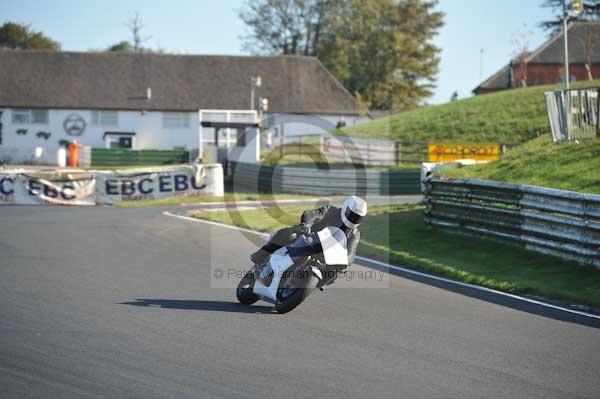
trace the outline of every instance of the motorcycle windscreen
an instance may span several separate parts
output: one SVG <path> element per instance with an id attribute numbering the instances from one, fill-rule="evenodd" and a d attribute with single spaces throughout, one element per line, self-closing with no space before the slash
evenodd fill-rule
<path id="1" fill-rule="evenodd" d="M 324 258 L 326 264 L 331 266 L 336 265 L 348 265 L 347 242 L 346 234 L 339 228 L 329 226 L 331 227 L 326 227 L 317 233 L 320 241 Z"/>
<path id="2" fill-rule="evenodd" d="M 287 252 L 295 264 L 301 262 L 305 258 L 322 252 L 319 240 L 317 236 L 311 235 L 309 236 L 301 236 L 297 238 L 294 242 L 287 246 Z"/>

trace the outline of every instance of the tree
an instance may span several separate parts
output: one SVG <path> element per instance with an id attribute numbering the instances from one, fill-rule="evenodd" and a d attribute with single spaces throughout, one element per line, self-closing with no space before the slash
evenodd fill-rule
<path id="1" fill-rule="evenodd" d="M 133 18 L 130 19 L 127 25 L 130 30 L 132 36 L 133 50 L 135 52 L 140 52 L 149 51 L 146 49 L 141 45 L 149 40 L 152 36 L 148 36 L 143 38 L 141 36 L 141 31 L 144 27 L 141 19 L 138 12 L 136 12 Z"/>
<path id="2" fill-rule="evenodd" d="M 439 49 L 431 44 L 431 39 L 442 25 L 443 13 L 432 11 L 438 1 L 408 0 L 247 0 L 246 7 L 239 15 L 251 30 L 245 38 L 244 48 L 254 53 L 279 54 L 300 54 L 317 56 L 334 75 L 365 107 L 397 110 L 415 107 L 432 94 L 439 61 Z"/>
<path id="3" fill-rule="evenodd" d="M 517 87 L 527 87 L 528 81 L 528 75 L 527 62 L 529 55 L 530 39 L 534 32 L 527 28 L 527 24 L 524 24 L 521 30 L 514 34 L 511 43 L 513 47 L 513 58 L 519 69 L 519 81 L 514 85 Z"/>
<path id="4" fill-rule="evenodd" d="M 25 25 L 12 22 L 7 22 L 0 27 L 0 47 L 5 47 L 13 49 L 47 50 L 52 51 L 60 51 L 60 44 L 57 42 L 45 36 L 40 32 L 35 32 L 31 30 L 29 25 Z"/>
<path id="5" fill-rule="evenodd" d="M 109 47 L 106 51 L 111 52 L 134 52 L 133 47 L 129 41 L 122 41 L 120 42 L 115 44 Z"/>
<path id="6" fill-rule="evenodd" d="M 588 80 L 592 80 L 594 79 L 591 68 L 593 55 L 595 54 L 598 49 L 600 45 L 594 31 L 591 26 L 587 25 L 583 27 L 583 35 L 579 39 L 582 46 L 584 56 L 585 60 L 585 66 L 588 76 Z"/>
<path id="7" fill-rule="evenodd" d="M 133 52 L 137 53 L 144 52 L 153 52 L 150 48 L 143 47 L 143 44 L 149 40 L 151 36 L 144 37 L 142 38 L 141 32 L 144 26 L 138 13 L 136 12 L 134 16 L 128 21 L 126 25 L 129 29 L 132 37 L 132 41 L 121 41 L 108 47 L 106 51 L 111 52 Z"/>
<path id="8" fill-rule="evenodd" d="M 551 35 L 558 32 L 562 29 L 563 19 L 563 0 L 544 0 L 541 5 L 542 7 L 551 8 L 555 13 L 554 19 L 541 22 L 540 26 L 545 29 L 550 30 Z M 600 20 L 600 0 L 583 0 L 583 11 L 577 16 L 572 16 L 568 17 L 568 21 L 595 21 Z M 566 0 L 569 7 L 572 0 Z"/>
<path id="9" fill-rule="evenodd" d="M 334 20 L 337 24 L 321 40 L 316 53 L 323 62 L 351 93 L 355 93 L 369 108 L 399 110 L 413 108 L 421 104 L 424 99 L 431 96 L 439 63 L 439 49 L 431 43 L 431 39 L 442 25 L 443 14 L 432 10 L 438 2 L 434 1 L 408 0 L 374 0 L 370 1 L 350 0 L 340 11 L 341 18 Z"/>
<path id="10" fill-rule="evenodd" d="M 342 0 L 246 0 L 245 7 L 239 12 L 239 16 L 252 31 L 244 38 L 243 48 L 253 53 L 274 54 L 293 54 L 314 55 L 315 51 L 329 15 L 335 12 L 336 8 L 342 4 Z"/>

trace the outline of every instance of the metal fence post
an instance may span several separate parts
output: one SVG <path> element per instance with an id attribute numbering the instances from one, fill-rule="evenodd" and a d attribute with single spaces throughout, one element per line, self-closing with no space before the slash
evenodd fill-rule
<path id="1" fill-rule="evenodd" d="M 565 94 L 565 107 L 564 105 L 565 113 L 565 117 L 567 137 L 567 140 L 571 140 L 573 138 L 572 135 L 572 126 L 572 100 L 571 91 L 566 91 Z"/>
<path id="2" fill-rule="evenodd" d="M 596 102 L 596 137 L 600 137 L 600 88 L 598 88 L 596 92 L 597 93 Z"/>
<path id="3" fill-rule="evenodd" d="M 280 146 L 280 158 L 283 158 L 285 154 L 284 153 L 284 124 L 281 125 Z"/>

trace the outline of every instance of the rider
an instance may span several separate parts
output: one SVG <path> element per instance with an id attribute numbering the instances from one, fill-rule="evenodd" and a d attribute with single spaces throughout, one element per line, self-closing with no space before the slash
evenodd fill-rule
<path id="1" fill-rule="evenodd" d="M 262 265 L 273 252 L 293 241 L 300 234 L 308 234 L 312 231 L 317 232 L 324 228 L 329 226 L 338 227 L 346 234 L 347 240 L 348 264 L 352 264 L 360 238 L 358 227 L 362 220 L 367 215 L 367 204 L 362 198 L 355 196 L 350 196 L 343 203 L 341 208 L 331 205 L 324 206 L 317 209 L 304 211 L 301 217 L 301 223 L 295 226 L 288 228 L 284 228 L 275 233 L 267 243 L 257 251 L 250 256 L 255 265 Z"/>

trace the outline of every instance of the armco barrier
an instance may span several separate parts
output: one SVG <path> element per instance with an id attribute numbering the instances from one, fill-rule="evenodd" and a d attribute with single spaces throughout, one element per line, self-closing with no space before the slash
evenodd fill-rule
<path id="1" fill-rule="evenodd" d="M 92 148 L 91 153 L 91 166 L 96 167 L 127 166 L 132 165 L 156 165 L 181 164 L 189 162 L 189 152 L 184 150 L 136 150 L 118 149 Z"/>
<path id="2" fill-rule="evenodd" d="M 595 266 L 600 269 L 600 195 L 587 194 L 526 185 L 521 185 L 474 179 L 454 179 L 430 176 L 424 180 L 424 193 L 426 206 L 425 219 L 428 224 L 448 231 L 477 236 L 509 241 L 522 245 L 527 249 Z"/>
<path id="3" fill-rule="evenodd" d="M 224 196 L 222 164 L 193 164 L 161 167 L 151 167 L 112 171 L 85 171 L 68 169 L 48 170 L 36 170 L 16 169 L 0 171 L 0 205 L 80 205 L 113 204 L 119 201 L 134 201 L 194 195 L 203 195 Z"/>
<path id="4" fill-rule="evenodd" d="M 228 164 L 233 178 L 234 186 L 264 192 L 280 193 L 279 192 L 329 195 L 334 194 L 357 194 L 386 195 L 420 194 L 420 173 L 419 169 L 393 170 L 371 170 L 363 168 L 334 168 L 328 169 L 288 166 L 261 164 L 253 164 L 234 162 Z"/>

